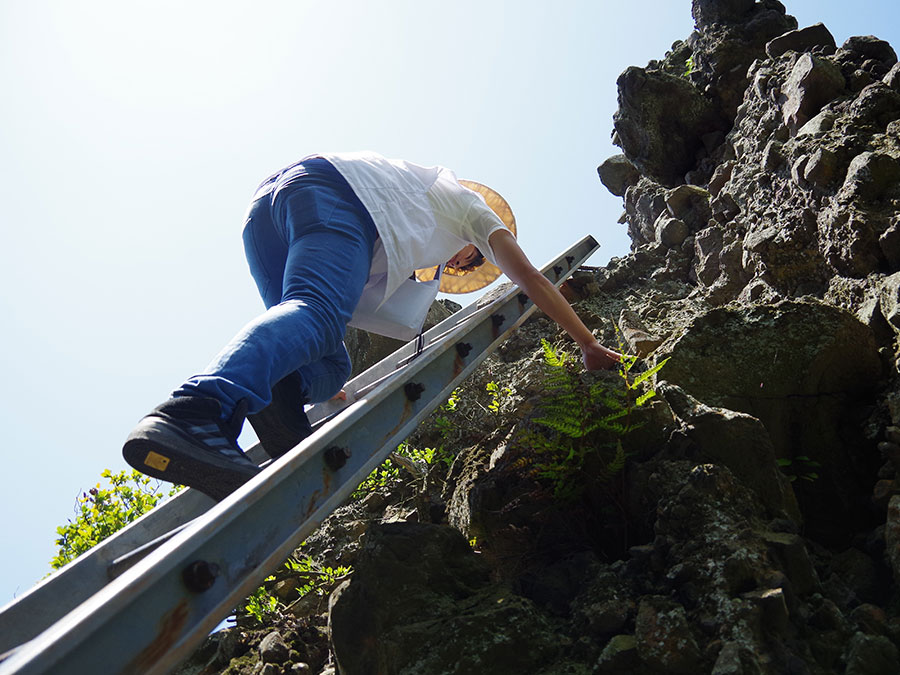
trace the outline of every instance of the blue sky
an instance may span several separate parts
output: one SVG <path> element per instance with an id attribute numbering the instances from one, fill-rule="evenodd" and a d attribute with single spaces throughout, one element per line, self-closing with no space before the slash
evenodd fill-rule
<path id="1" fill-rule="evenodd" d="M 0 498 L 6 554 L 0 558 L 0 604 L 23 592 L 48 572 L 56 527 L 72 516 L 76 495 L 96 483 L 103 468 L 122 469 L 121 444 L 135 422 L 186 377 L 202 369 L 223 344 L 262 308 L 244 261 L 240 238 L 241 217 L 256 183 L 282 166 L 311 152 L 368 149 L 426 164 L 442 164 L 496 189 L 508 199 L 518 220 L 520 243 L 537 265 L 589 232 L 603 244 L 592 265 L 626 253 L 630 243 L 618 220 L 622 204 L 599 184 L 595 166 L 617 151 L 609 142 L 618 74 L 629 65 L 644 65 L 691 32 L 690 1 L 654 0 L 644 2 L 460 0 L 452 3 L 417 0 L 370 2 L 134 0 L 35 0 L 0 3 L 0 189 L 3 243 L 0 255 L 0 314 L 3 318 L 0 397 L 6 480 Z M 886 0 L 858 3 L 801 1 L 785 3 L 803 26 L 822 20 L 841 44 L 849 35 L 874 34 L 900 48 L 896 8 Z"/>

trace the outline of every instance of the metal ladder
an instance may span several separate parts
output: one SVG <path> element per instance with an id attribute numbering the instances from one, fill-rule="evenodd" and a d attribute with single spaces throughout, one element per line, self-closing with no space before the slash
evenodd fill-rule
<path id="1" fill-rule="evenodd" d="M 316 428 L 312 435 L 220 503 L 190 488 L 176 495 L 60 570 L 0 610 L 0 654 L 9 654 L 0 664 L 0 673 L 165 673 L 187 657 L 213 629 L 314 531 L 432 410 L 533 312 L 534 304 L 512 284 L 484 296 L 425 333 L 424 348 L 420 354 L 412 342 L 346 384 L 348 400 L 317 405 L 308 412 Z M 543 266 L 542 272 L 557 287 L 598 248 L 597 242 L 589 235 Z M 258 463 L 267 456 L 258 444 L 247 452 Z"/>

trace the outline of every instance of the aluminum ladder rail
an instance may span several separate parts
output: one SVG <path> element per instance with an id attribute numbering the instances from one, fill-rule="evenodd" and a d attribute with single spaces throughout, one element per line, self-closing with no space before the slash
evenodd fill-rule
<path id="1" fill-rule="evenodd" d="M 429 413 L 532 313 L 534 305 L 512 286 L 490 302 L 459 313 L 431 330 L 425 352 L 412 360 L 409 346 L 399 351 L 401 370 L 394 372 L 397 363 L 380 363 L 355 380 L 356 400 L 324 423 L 307 439 L 223 501 L 195 519 L 129 569 L 99 589 L 0 663 L 0 673 L 163 673 L 176 666 L 319 525 L 364 480 Z M 593 237 L 586 237 L 544 267 L 543 273 L 558 286 L 599 247 Z M 177 508 L 184 513 L 166 516 L 174 528 L 190 509 Z M 0 615 L 4 631 L 7 617 Z"/>
<path id="2" fill-rule="evenodd" d="M 215 503 L 210 497 L 196 490 L 184 489 L 35 585 L 0 609 L 0 663 L 14 650 L 33 638 L 102 588 L 140 558 L 139 550 L 149 555 L 148 550 L 211 508 Z M 347 402 L 338 401 L 316 404 L 306 412 L 315 428 L 325 419 L 334 416 L 359 397 L 387 378 L 397 374 L 416 352 L 415 344 L 411 343 L 402 347 L 346 384 Z M 460 323 L 468 319 L 483 303 L 483 299 L 462 309 L 425 333 L 427 344 L 431 345 Z M 248 456 L 259 465 L 270 459 L 259 443 L 246 450 Z"/>

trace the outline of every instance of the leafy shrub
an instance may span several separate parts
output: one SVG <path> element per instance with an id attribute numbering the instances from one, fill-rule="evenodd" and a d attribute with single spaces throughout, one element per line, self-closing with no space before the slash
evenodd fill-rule
<path id="1" fill-rule="evenodd" d="M 446 439 L 449 435 L 453 427 L 448 415 L 456 412 L 459 401 L 459 389 L 455 389 L 451 394 L 447 401 L 439 407 L 437 413 L 432 416 L 434 426 L 442 439 Z"/>
<path id="2" fill-rule="evenodd" d="M 59 547 L 57 554 L 50 562 L 52 569 L 59 569 L 156 506 L 162 500 L 178 491 L 180 487 L 173 488 L 167 493 L 161 493 L 161 482 L 146 476 L 135 470 L 113 474 L 108 468 L 100 474 L 110 485 L 102 488 L 100 482 L 77 498 L 75 506 L 75 518 L 64 525 L 56 528 L 58 536 L 55 542 Z"/>
<path id="3" fill-rule="evenodd" d="M 275 580 L 276 576 L 270 576 L 265 579 L 264 584 L 259 587 L 247 598 L 244 610 L 249 617 L 259 624 L 264 624 L 272 620 L 277 617 L 283 604 L 274 596 L 270 593 L 267 584 Z"/>

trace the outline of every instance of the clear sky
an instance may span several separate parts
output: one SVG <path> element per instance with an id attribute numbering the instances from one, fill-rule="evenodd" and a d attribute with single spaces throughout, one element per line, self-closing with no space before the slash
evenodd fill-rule
<path id="1" fill-rule="evenodd" d="M 96 483 L 103 468 L 125 469 L 120 447 L 132 426 L 187 376 L 199 371 L 238 329 L 262 309 L 241 251 L 240 222 L 253 188 L 267 175 L 310 152 L 367 149 L 425 164 L 443 164 L 504 194 L 517 217 L 522 247 L 538 266 L 588 232 L 604 247 L 590 262 L 599 265 L 628 252 L 621 203 L 599 184 L 595 166 L 617 151 L 609 142 L 616 101 L 615 79 L 624 68 L 657 58 L 692 29 L 689 0 L 652 0 L 632 2 L 503 0 L 386 0 L 382 2 L 135 0 L 6 0 L 0 3 L 0 172 L 2 246 L 0 250 L 0 403 L 5 481 L 0 496 L 4 553 L 0 558 L 0 605 L 48 573 L 56 527 L 72 516 L 76 495 Z M 849 35 L 874 34 L 900 48 L 895 1 L 787 0 L 787 8 L 804 26 L 822 20 L 841 44 Z"/>

